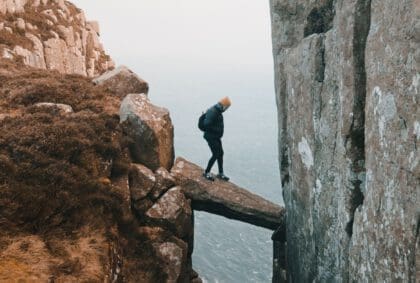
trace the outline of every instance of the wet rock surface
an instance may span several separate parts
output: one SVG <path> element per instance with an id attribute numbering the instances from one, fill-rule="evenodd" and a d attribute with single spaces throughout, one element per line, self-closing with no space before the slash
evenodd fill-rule
<path id="1" fill-rule="evenodd" d="M 283 208 L 260 197 L 230 182 L 220 181 L 211 182 L 202 177 L 203 169 L 200 167 L 182 158 L 177 158 L 174 166 L 171 171 L 177 183 L 182 189 L 187 197 L 192 200 L 192 208 L 195 210 L 201 210 L 216 214 L 266 228 L 274 230 L 285 221 L 284 216 L 285 212 Z"/>
<path id="2" fill-rule="evenodd" d="M 418 38 L 418 3 L 414 1 L 312 1 L 295 1 L 271 0 L 273 47 L 279 129 L 279 159 L 287 217 L 287 255 L 288 279 L 293 282 L 358 281 L 392 280 L 415 281 L 415 257 L 419 223 L 417 211 L 418 203 L 418 125 L 418 92 L 419 70 L 415 58 L 419 57 Z M 390 20 L 397 14 L 405 15 L 397 20 Z"/>

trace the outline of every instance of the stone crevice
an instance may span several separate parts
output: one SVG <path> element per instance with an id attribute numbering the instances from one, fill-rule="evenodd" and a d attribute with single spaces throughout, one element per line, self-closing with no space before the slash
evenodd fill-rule
<path id="1" fill-rule="evenodd" d="M 321 6 L 313 8 L 307 17 L 307 22 L 304 28 L 304 37 L 306 37 L 316 33 L 321 34 L 319 33 L 324 33 L 331 29 L 333 25 L 333 20 L 335 15 L 334 6 L 334 0 L 329 0 Z"/>
<path id="2" fill-rule="evenodd" d="M 350 220 L 347 224 L 345 229 L 350 238 L 353 232 L 354 213 L 357 208 L 363 204 L 364 197 L 363 193 L 364 179 L 366 174 L 365 161 L 365 110 L 367 86 L 366 83 L 365 52 L 367 39 L 370 28 L 370 12 L 371 0 L 358 0 L 356 4 L 355 11 L 353 46 L 354 86 L 354 98 L 352 112 L 352 121 L 349 133 L 346 139 L 345 143 L 347 151 L 352 163 L 351 168 L 353 174 L 351 182 L 353 186 L 350 199 Z"/>
<path id="3" fill-rule="evenodd" d="M 316 81 L 321 83 L 324 81 L 326 64 L 325 59 L 325 38 L 323 37 L 321 37 L 320 48 L 318 54 L 317 53 L 315 64 L 316 64 L 315 79 Z M 320 92 L 321 94 L 322 92 L 322 87 Z"/>

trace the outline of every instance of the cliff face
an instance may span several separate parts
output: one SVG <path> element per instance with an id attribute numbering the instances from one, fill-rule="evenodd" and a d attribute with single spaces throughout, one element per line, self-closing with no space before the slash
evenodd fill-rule
<path id="1" fill-rule="evenodd" d="M 309 1 L 271 0 L 272 29 L 279 130 L 279 159 L 287 217 L 287 255 L 289 279 L 295 282 L 332 280 L 336 281 L 399 280 L 414 282 L 416 277 L 416 262 L 419 258 L 419 197 L 418 193 L 419 159 L 417 151 L 419 135 L 419 46 L 420 32 L 418 23 L 420 6 L 418 1 L 337 0 Z"/>
<path id="2" fill-rule="evenodd" d="M 105 53 L 99 39 L 99 23 L 86 21 L 84 13 L 68 1 L 60 0 L 1 0 L 0 5 L 0 57 L 12 59 L 20 59 L 25 64 L 37 68 L 58 70 L 62 73 L 71 74 L 77 74 L 94 77 L 113 67 L 114 63 Z"/>

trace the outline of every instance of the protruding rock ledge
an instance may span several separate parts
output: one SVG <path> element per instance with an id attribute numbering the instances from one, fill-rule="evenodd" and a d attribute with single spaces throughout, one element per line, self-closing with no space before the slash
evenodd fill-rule
<path id="1" fill-rule="evenodd" d="M 113 70 L 109 71 L 92 80 L 95 84 L 104 86 L 111 91 L 118 97 L 123 98 L 127 95 L 131 93 L 142 93 L 147 94 L 149 90 L 149 86 L 148 83 L 139 77 L 131 70 L 124 66 L 120 66 Z"/>
<path id="2" fill-rule="evenodd" d="M 219 215 L 269 229 L 274 230 L 283 225 L 285 218 L 285 209 L 230 182 L 221 181 L 217 180 L 213 182 L 208 181 L 202 177 L 203 169 L 196 165 L 182 158 L 177 158 L 171 172 L 176 180 L 177 184 L 181 186 L 186 196 L 192 200 L 192 208 L 196 210 L 200 210 Z"/>

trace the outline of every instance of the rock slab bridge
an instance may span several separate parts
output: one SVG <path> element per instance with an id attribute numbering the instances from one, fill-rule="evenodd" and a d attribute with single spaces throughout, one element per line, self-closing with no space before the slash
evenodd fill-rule
<path id="1" fill-rule="evenodd" d="M 191 200 L 193 209 L 207 212 L 272 230 L 284 230 L 280 233 L 285 233 L 284 229 L 285 217 L 285 209 L 230 182 L 222 181 L 221 180 L 209 181 L 202 177 L 203 169 L 200 167 L 182 158 L 177 158 L 171 172 L 174 177 L 183 190 L 185 195 Z"/>

